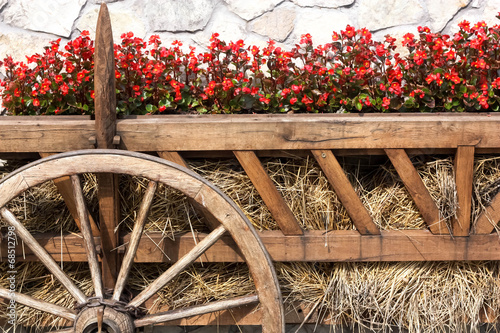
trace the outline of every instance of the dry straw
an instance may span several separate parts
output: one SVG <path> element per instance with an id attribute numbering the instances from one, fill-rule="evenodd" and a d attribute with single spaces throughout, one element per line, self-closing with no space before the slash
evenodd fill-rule
<path id="1" fill-rule="evenodd" d="M 371 329 L 388 330 L 394 326 L 406 328 L 411 332 L 460 331 L 467 326 L 477 329 L 480 317 L 489 316 L 488 320 L 495 320 L 500 307 L 499 266 L 492 262 L 429 262 L 389 263 L 377 262 L 373 263 L 277 263 L 276 267 L 286 306 L 290 309 L 298 302 L 314 308 L 319 319 L 337 323 L 357 324 Z M 314 158 L 263 159 L 263 165 L 304 229 L 329 230 L 356 229 Z M 355 190 L 379 227 L 386 230 L 423 229 L 425 224 L 417 208 L 392 165 L 382 158 L 361 159 L 347 158 L 340 159 Z M 162 308 L 172 309 L 250 293 L 255 290 L 245 264 L 205 264 L 194 264 L 163 289 L 149 306 L 149 311 L 154 312 Z M 279 228 L 250 180 L 236 161 L 229 160 L 190 160 L 191 168 L 220 188 L 236 202 L 259 230 L 274 230 Z M 33 232 L 57 232 L 76 231 L 72 219 L 54 185 L 49 183 L 31 190 L 11 203 L 10 207 Z M 181 233 L 207 230 L 200 217 L 182 194 L 170 188 L 159 186 L 146 227 L 146 232 L 161 231 L 165 237 L 174 238 Z M 452 157 L 444 157 L 439 159 L 413 158 L 414 165 L 440 210 L 442 218 L 449 223 L 457 208 Z M 19 280 L 19 291 L 69 306 L 72 299 L 40 264 L 23 264 L 18 268 L 23 278 Z M 500 158 L 480 157 L 475 162 L 473 220 L 479 215 L 500 189 Z M 122 218 L 121 228 L 130 230 L 134 222 L 147 180 L 126 176 L 121 178 Z M 168 265 L 135 265 L 130 280 L 132 290 L 141 290 L 164 270 Z M 55 326 L 65 324 L 39 312 L 22 308 L 20 321 L 30 326 Z M 88 294 L 92 289 L 86 265 L 65 263 L 64 267 Z M 95 178 L 85 174 L 85 191 L 91 213 L 96 217 L 97 209 Z M 0 279 L 0 285 L 7 282 Z"/>

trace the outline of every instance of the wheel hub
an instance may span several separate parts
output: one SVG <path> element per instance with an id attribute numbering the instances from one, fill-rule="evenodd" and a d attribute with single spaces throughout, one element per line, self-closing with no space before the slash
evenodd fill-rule
<path id="1" fill-rule="evenodd" d="M 88 307 L 83 309 L 78 316 L 74 324 L 75 333 L 98 333 L 99 317 L 102 316 L 101 333 L 134 333 L 134 326 L 132 318 L 128 313 L 119 312 L 112 308 L 104 306 L 97 306 L 95 307 Z"/>

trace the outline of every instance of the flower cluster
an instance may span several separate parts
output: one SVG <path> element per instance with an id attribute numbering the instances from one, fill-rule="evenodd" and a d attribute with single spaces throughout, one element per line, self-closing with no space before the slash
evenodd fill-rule
<path id="1" fill-rule="evenodd" d="M 401 45 L 408 50 L 404 56 L 396 52 L 396 39 L 387 34 L 384 41 L 375 41 L 370 31 L 349 26 L 339 32 L 333 32 L 331 43 L 315 46 L 310 35 L 306 33 L 294 48 L 286 51 L 270 40 L 266 47 L 248 46 L 241 40 L 227 43 L 213 33 L 207 52 L 197 53 L 194 47 L 184 48 L 179 40 L 165 47 L 158 36 L 152 36 L 146 41 L 129 33 L 122 35 L 120 44 L 115 46 L 115 72 L 117 95 L 117 112 L 123 114 L 176 113 L 262 113 L 305 112 L 425 112 L 499 110 L 500 103 L 500 25 L 489 27 L 482 21 L 474 24 L 464 21 L 459 24 L 459 31 L 452 36 L 432 32 L 426 27 L 419 27 L 417 36 L 410 33 L 404 35 Z M 5 68 L 6 78 L 0 82 L 3 105 L 10 114 L 88 114 L 93 112 L 93 42 L 86 31 L 61 49 L 59 40 L 52 42 L 43 53 L 27 57 L 27 62 L 14 62 L 9 56 L 0 63 Z"/>

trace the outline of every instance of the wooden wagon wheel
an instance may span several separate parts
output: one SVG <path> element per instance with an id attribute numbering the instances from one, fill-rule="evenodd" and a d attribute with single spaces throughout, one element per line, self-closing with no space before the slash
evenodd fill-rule
<path id="1" fill-rule="evenodd" d="M 284 332 L 284 317 L 280 290 L 270 257 L 251 224 L 242 212 L 229 198 L 203 178 L 187 169 L 159 158 L 133 152 L 110 150 L 85 150 L 55 155 L 36 161 L 17 170 L 6 177 L 0 183 L 0 214 L 15 229 L 17 234 L 61 284 L 67 289 L 78 305 L 72 309 L 63 307 L 19 293 L 14 294 L 16 302 L 73 321 L 75 325 L 67 332 L 97 332 L 99 326 L 106 328 L 108 332 L 133 332 L 134 328 L 217 311 L 252 303 L 260 302 L 262 310 L 262 327 L 264 332 Z M 221 224 L 147 287 L 126 304 L 119 302 L 129 274 L 153 197 L 158 183 L 162 183 L 180 191 L 207 209 Z M 4 206 L 10 201 L 32 187 L 63 176 L 71 177 L 95 294 L 87 298 L 16 217 Z M 112 296 L 106 299 L 103 291 L 101 274 L 81 187 L 79 173 L 107 173 L 122 174 L 147 178 L 149 182 L 133 229 Z M 192 263 L 227 232 L 231 235 L 246 260 L 258 294 L 212 302 L 207 304 L 143 316 L 135 317 L 130 313 L 150 298 Z M 14 295 L 4 288 L 0 288 L 0 297 L 9 299 Z"/>

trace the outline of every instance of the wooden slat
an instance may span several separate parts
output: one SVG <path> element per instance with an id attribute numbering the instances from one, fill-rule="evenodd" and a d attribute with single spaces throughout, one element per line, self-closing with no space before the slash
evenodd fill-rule
<path id="1" fill-rule="evenodd" d="M 500 220 L 500 194 L 496 194 L 490 204 L 481 214 L 478 218 L 475 224 L 474 231 L 475 234 L 488 234 L 492 232 Z"/>
<path id="2" fill-rule="evenodd" d="M 95 74 L 94 79 L 95 101 L 95 118 L 97 147 L 103 149 L 113 148 L 113 138 L 116 132 L 116 101 L 114 55 L 114 49 L 110 17 L 106 4 L 102 3 L 100 8 L 96 31 L 94 66 Z M 103 284 L 105 288 L 113 289 L 120 265 L 117 251 L 115 250 L 118 245 L 118 227 L 120 220 L 120 199 L 118 190 L 119 184 L 119 176 L 115 174 L 98 174 L 97 176 L 102 254 L 103 258 L 102 263 Z"/>
<path id="3" fill-rule="evenodd" d="M 364 261 L 368 262 L 379 261 L 425 261 L 500 260 L 500 240 L 496 234 L 482 235 L 472 235 L 466 238 L 443 235 L 434 235 L 428 230 L 411 230 L 381 231 L 381 235 L 360 235 L 357 231 L 351 230 L 332 231 L 325 234 L 324 231 L 304 231 L 304 236 L 285 236 L 279 231 L 266 231 L 257 233 L 274 261 L 284 262 L 289 261 L 313 262 Z M 175 241 L 166 238 L 159 232 L 142 236 L 134 262 L 145 263 L 174 262 L 193 248 L 195 244 L 191 232 L 176 237 Z M 83 262 L 87 260 L 81 237 L 77 235 L 67 235 L 62 238 L 58 235 L 37 235 L 36 239 L 56 261 L 61 259 L 61 241 L 64 252 L 64 262 Z M 242 262 L 243 258 L 237 251 L 233 240 L 229 237 L 223 237 L 203 254 L 201 262 Z M 24 252 L 20 244 L 16 249 L 17 261 L 23 261 L 23 255 L 28 262 L 38 260 L 27 247 Z M 1 244 L 2 260 L 6 260 L 6 241 Z M 205 234 L 197 234 L 197 243 L 204 239 Z M 130 235 L 126 235 L 122 240 L 123 243 L 128 243 Z M 99 245 L 99 238 L 94 241 Z"/>
<path id="4" fill-rule="evenodd" d="M 369 235 L 369 234 L 374 235 L 381 233 L 373 221 L 371 217 L 353 188 L 342 168 L 333 154 L 330 150 L 313 150 L 312 153 L 315 158 L 318 162 L 325 175 L 334 189 L 337 195 L 351 218 L 359 233 Z"/>
<path id="5" fill-rule="evenodd" d="M 455 172 L 455 178 L 458 202 L 457 215 L 452 221 L 453 235 L 456 236 L 468 236 L 471 222 L 472 191 L 474 160 L 474 146 L 458 146 L 454 162 Z"/>
<path id="6" fill-rule="evenodd" d="M 90 120 L 88 116 L 84 116 L 79 120 L 72 118 L 67 120 L 63 117 L 54 121 L 55 117 L 46 117 L 42 119 L 32 120 L 30 116 L 23 117 L 6 116 L 8 117 L 0 117 L 0 152 L 32 152 L 37 153 L 41 151 L 46 152 L 61 152 L 94 148 L 88 139 L 95 134 L 95 128 L 94 121 Z"/>
<path id="7" fill-rule="evenodd" d="M 211 230 L 215 229 L 220 225 L 219 221 L 212 216 L 203 206 L 198 204 L 196 201 L 191 198 L 188 198 L 188 201 L 203 218 Z M 190 169 L 189 165 L 186 162 L 178 152 L 170 151 L 161 151 L 157 152 L 160 157 L 166 160 L 170 161 L 187 168 Z"/>
<path id="8" fill-rule="evenodd" d="M 449 231 L 444 220 L 440 220 L 440 212 L 434 201 L 404 149 L 386 149 L 385 151 L 413 199 L 427 225 L 433 234 L 442 234 L 449 233 Z"/>
<path id="9" fill-rule="evenodd" d="M 71 185 L 71 181 L 69 176 L 59 178 L 55 179 L 54 178 L 53 182 L 57 188 L 63 199 L 68 209 L 79 229 L 81 230 L 81 223 L 77 213 L 76 204 L 74 199 L 74 195 L 73 190 Z M 100 233 L 99 229 L 91 215 L 87 210 L 88 217 L 91 227 L 93 236 L 98 236 Z M 55 153 L 45 153 L 41 152 L 39 153 L 42 158 L 50 156 Z"/>
<path id="10" fill-rule="evenodd" d="M 253 151 L 234 151 L 235 155 L 261 197 L 271 213 L 284 235 L 301 235 L 303 232 L 298 222 L 282 196 L 265 170 L 260 161 Z"/>
<path id="11" fill-rule="evenodd" d="M 121 148 L 136 151 L 144 151 L 239 150 L 347 149 L 382 149 L 391 148 L 418 149 L 455 148 L 460 145 L 474 145 L 478 148 L 500 148 L 500 137 L 496 134 L 500 125 L 500 114 L 482 115 L 469 114 L 451 115 L 450 114 L 401 116 L 392 114 L 376 115 L 368 114 L 360 115 L 330 114 L 328 115 L 220 115 L 198 116 L 156 117 L 139 117 L 117 121 L 117 132 L 122 139 Z M 154 133 L 154 137 L 144 135 L 145 131 L 149 133 Z"/>

